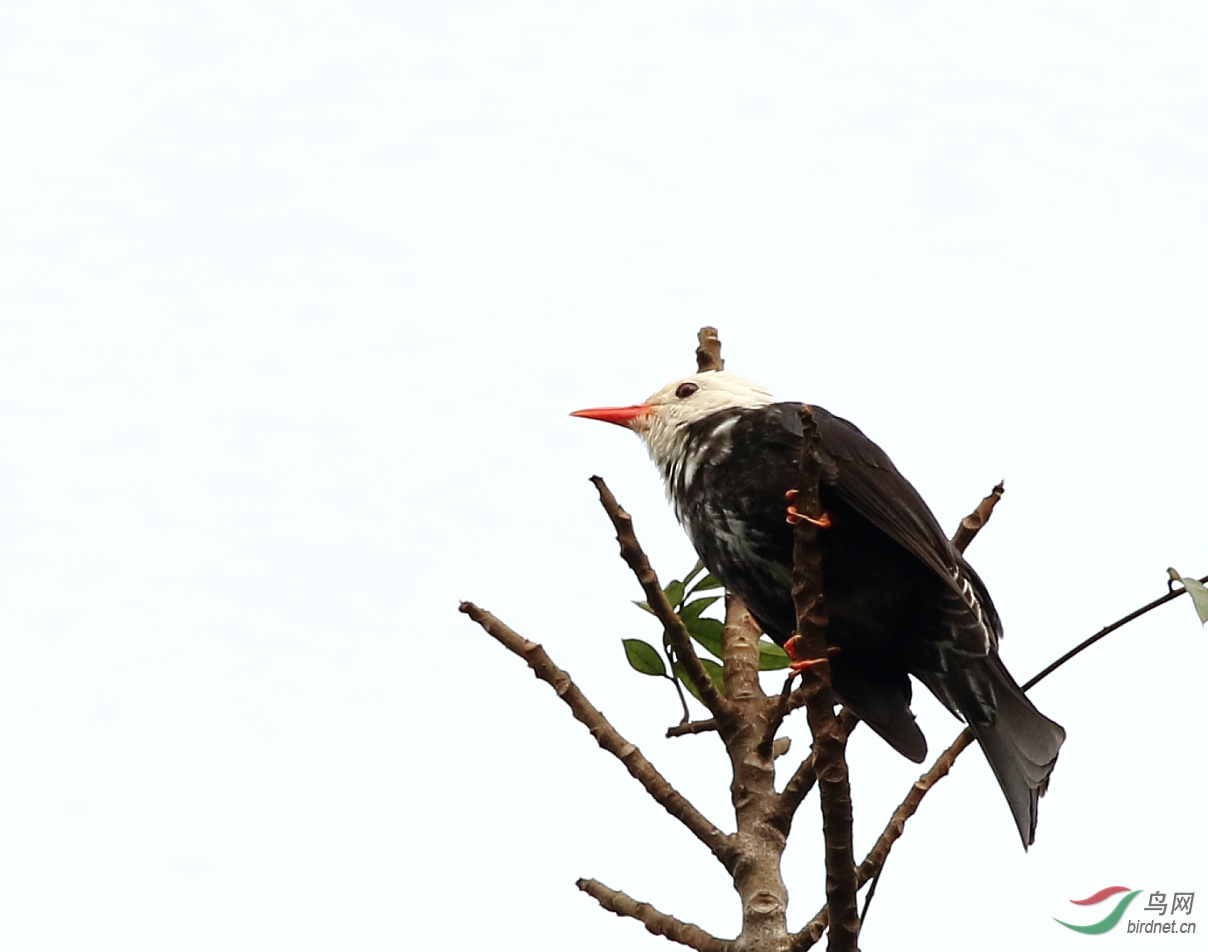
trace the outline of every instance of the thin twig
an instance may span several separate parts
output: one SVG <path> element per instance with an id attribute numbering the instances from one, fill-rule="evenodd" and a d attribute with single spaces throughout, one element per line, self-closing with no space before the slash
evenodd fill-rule
<path id="1" fill-rule="evenodd" d="M 949 772 L 956 759 L 973 741 L 972 733 L 966 728 L 957 738 L 936 760 L 933 764 L 914 784 L 906 797 L 893 813 L 887 826 L 857 870 L 857 878 L 861 886 L 878 873 L 883 866 L 893 845 L 902 835 L 906 822 L 917 810 L 922 799 L 933 786 Z"/>
<path id="2" fill-rule="evenodd" d="M 766 730 L 759 747 L 760 751 L 770 750 L 776 734 L 788 715 L 808 704 L 813 687 L 808 681 L 793 691 L 791 687 L 795 675 L 787 678 L 770 716 Z M 837 653 L 837 648 L 829 647 L 827 650 L 828 658 Z"/>
<path id="3" fill-rule="evenodd" d="M 861 887 L 880 872 L 894 843 L 902 835 L 906 821 L 916 812 L 923 797 L 936 782 L 948 773 L 956 758 L 972 741 L 972 733 L 966 730 L 961 733 L 953 744 L 939 756 L 931 768 L 915 782 L 907 796 L 895 811 L 885 829 L 865 859 L 856 869 L 857 888 Z M 803 952 L 817 942 L 829 922 L 829 911 L 824 906 L 806 926 L 792 937 L 791 952 Z"/>
<path id="4" fill-rule="evenodd" d="M 657 576 L 636 537 L 631 517 L 619 504 L 601 477 L 592 476 L 591 481 L 597 488 L 602 505 L 616 529 L 621 556 L 631 569 L 642 587 L 649 607 L 663 625 L 666 637 L 674 649 L 677 660 L 698 692 L 703 702 L 717 720 L 723 733 L 736 727 L 734 710 L 719 693 L 691 646 L 690 638 L 682 621 L 668 602 L 659 584 Z"/>
<path id="5" fill-rule="evenodd" d="M 908 795 L 895 811 L 889 823 L 857 870 L 857 880 L 861 886 L 871 878 L 879 874 L 894 843 L 902 834 L 906 822 L 917 810 L 923 797 L 951 768 L 956 759 L 974 741 L 971 732 L 965 729 L 939 757 L 929 770 L 916 781 Z M 1070 660 L 1087 647 L 1128 623 L 1183 594 L 1185 589 L 1166 594 L 1105 627 L 1043 670 L 1021 686 L 1026 691 Z M 801 952 L 814 944 L 826 928 L 828 917 L 825 906 L 807 926 L 793 937 L 792 952 Z M 1200 583 L 1208 583 L 1208 576 L 1204 576 Z"/>
<path id="6" fill-rule="evenodd" d="M 951 540 L 954 547 L 963 554 L 976 536 L 989 520 L 994 509 L 1005 491 L 1004 482 L 1000 481 L 969 515 L 963 518 Z M 860 916 L 861 929 L 863 929 L 869 907 L 876 890 L 888 851 L 889 845 L 886 845 L 886 856 L 882 858 L 873 875 L 872 881 L 866 894 Z M 901 821 L 903 825 L 910 814 L 906 814 Z M 952 755 L 953 759 L 960 754 L 960 749 Z M 901 835 L 900 825 L 894 838 Z M 864 862 L 868 863 L 869 857 Z"/>
<path id="7" fill-rule="evenodd" d="M 699 721 L 689 721 L 668 728 L 665 735 L 667 738 L 671 738 L 709 732 L 718 730 L 718 723 L 714 717 Z"/>
<path id="8" fill-rule="evenodd" d="M 659 911 L 649 904 L 634 899 L 621 891 L 615 890 L 593 879 L 580 879 L 576 883 L 578 888 L 594 898 L 605 909 L 619 916 L 633 918 L 643 923 L 648 931 L 702 952 L 734 952 L 735 943 L 717 938 L 694 924 L 687 923 Z"/>
<path id="9" fill-rule="evenodd" d="M 1186 592 L 1184 588 L 1168 592 L 1168 593 L 1105 627 L 1062 656 L 1025 683 L 1022 687 L 1026 691 L 1055 671 L 1081 652 L 1117 629 L 1156 608 L 1178 597 Z M 1208 583 L 1208 575 L 1197 580 L 1203 584 Z"/>
<path id="10" fill-rule="evenodd" d="M 790 709 L 790 704 L 795 696 L 801 701 L 797 706 L 802 706 L 808 701 L 804 685 L 796 691 L 792 691 L 792 685 L 795 675 L 790 674 L 787 678 L 771 712 L 763 735 L 757 747 L 757 752 L 762 756 L 766 757 L 770 752 L 779 730 Z"/>
<path id="11" fill-rule="evenodd" d="M 675 655 L 674 650 L 670 644 L 664 643 L 663 648 L 668 664 L 668 668 L 672 673 L 664 676 L 671 682 L 681 704 L 682 714 L 681 724 L 689 723 L 691 715 L 684 691 L 679 679 L 675 674 Z"/>
<path id="12" fill-rule="evenodd" d="M 780 803 L 778 809 L 779 821 L 787 834 L 791 826 L 794 815 L 800 804 L 812 789 L 816 781 L 813 756 L 811 752 L 802 762 L 786 784 L 780 796 Z M 846 708 L 842 708 L 839 718 L 840 726 L 847 737 L 858 725 L 861 719 Z"/>
<path id="13" fill-rule="evenodd" d="M 866 924 L 868 910 L 880 880 L 884 867 L 882 866 L 877 872 L 869 885 L 860 914 L 861 929 L 862 931 Z"/>
<path id="14" fill-rule="evenodd" d="M 541 646 L 525 639 L 490 613 L 469 602 L 461 602 L 460 609 L 505 647 L 526 661 L 537 677 L 550 685 L 571 710 L 574 717 L 585 725 L 602 748 L 617 757 L 655 800 L 692 832 L 732 874 L 738 857 L 734 840 L 715 826 L 664 778 L 634 745 L 621 736 L 600 711 L 593 706 L 575 684 L 568 673 L 555 665 Z"/>

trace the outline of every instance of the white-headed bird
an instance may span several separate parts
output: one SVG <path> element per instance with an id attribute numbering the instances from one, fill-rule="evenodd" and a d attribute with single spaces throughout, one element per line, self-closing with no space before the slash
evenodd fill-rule
<path id="1" fill-rule="evenodd" d="M 910 709 L 912 674 L 973 730 L 1004 792 L 1025 847 L 1034 842 L 1038 797 L 1044 793 L 1065 734 L 1060 726 L 1040 713 L 1024 694 L 997 656 L 1002 624 L 983 583 L 946 536 L 923 499 L 881 449 L 852 424 L 813 405 L 823 458 L 820 498 L 826 514 L 822 540 L 827 642 L 839 650 L 831 660 L 833 688 L 840 700 L 901 754 L 918 763 L 926 756 L 926 742 Z M 794 509 L 785 503 L 798 483 L 802 430 L 800 404 L 779 402 L 757 384 L 727 371 L 708 371 L 673 380 L 640 405 L 576 411 L 573 415 L 620 424 L 639 434 L 660 471 L 675 512 L 707 568 L 743 602 L 766 633 L 782 646 L 794 635 L 795 613 L 791 592 Z"/>

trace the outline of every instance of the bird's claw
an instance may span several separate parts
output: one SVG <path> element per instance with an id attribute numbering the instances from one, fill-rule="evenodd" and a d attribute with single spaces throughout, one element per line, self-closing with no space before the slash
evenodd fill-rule
<path id="1" fill-rule="evenodd" d="M 824 512 L 816 519 L 799 512 L 791 502 L 800 492 L 796 489 L 791 489 L 785 492 L 785 499 L 790 503 L 786 509 L 786 522 L 791 525 L 795 525 L 803 521 L 822 529 L 831 528 L 831 521 L 828 514 Z"/>
<path id="2" fill-rule="evenodd" d="M 798 643 L 802 640 L 800 635 L 794 635 L 786 641 L 783 647 L 790 659 L 789 669 L 791 678 L 806 669 L 828 660 L 831 655 L 837 653 L 837 649 L 828 645 L 825 657 L 805 659 L 799 658 L 796 652 Z"/>

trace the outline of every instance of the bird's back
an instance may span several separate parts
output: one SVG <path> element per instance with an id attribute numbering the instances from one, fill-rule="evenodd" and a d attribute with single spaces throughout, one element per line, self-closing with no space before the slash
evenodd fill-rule
<path id="1" fill-rule="evenodd" d="M 836 695 L 901 753 L 917 762 L 926 755 L 926 743 L 910 709 L 912 673 L 974 730 L 1009 801 L 1025 846 L 1034 837 L 1037 797 L 1043 792 L 1065 734 L 1061 727 L 1040 714 L 1022 693 L 996 655 L 1002 625 L 984 584 L 951 544 L 925 502 L 879 447 L 851 424 L 813 406 L 824 459 L 820 497 L 832 525 L 821 535 L 828 643 L 840 649 L 831 666 Z M 801 441 L 800 404 L 773 404 L 765 407 L 724 409 L 686 426 L 682 450 L 664 472 L 672 502 L 702 560 L 727 588 L 738 596 L 773 640 L 783 644 L 796 628 L 791 592 L 792 528 L 786 521 L 786 491 L 797 485 Z"/>

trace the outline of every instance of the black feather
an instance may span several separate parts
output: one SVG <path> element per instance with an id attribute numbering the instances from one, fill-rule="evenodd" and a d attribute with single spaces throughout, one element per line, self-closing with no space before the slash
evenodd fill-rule
<path id="1" fill-rule="evenodd" d="M 813 406 L 824 457 L 821 499 L 832 525 L 823 535 L 823 567 L 829 642 L 841 649 L 832 662 L 834 689 L 843 701 L 899 752 L 917 763 L 926 755 L 926 743 L 910 709 L 912 673 L 948 707 L 971 726 L 1003 789 L 1026 847 L 1034 840 L 1037 799 L 1044 791 L 1064 737 L 1063 728 L 1036 711 L 996 656 L 1002 624 L 982 581 L 952 545 L 922 498 L 882 450 L 853 425 Z M 785 521 L 785 492 L 796 485 L 802 431 L 798 404 L 774 404 L 762 408 L 727 408 L 687 425 L 681 458 L 669 473 L 669 486 L 676 509 L 704 563 L 729 589 L 737 594 L 770 636 L 783 645 L 796 625 L 791 593 L 792 528 Z"/>

